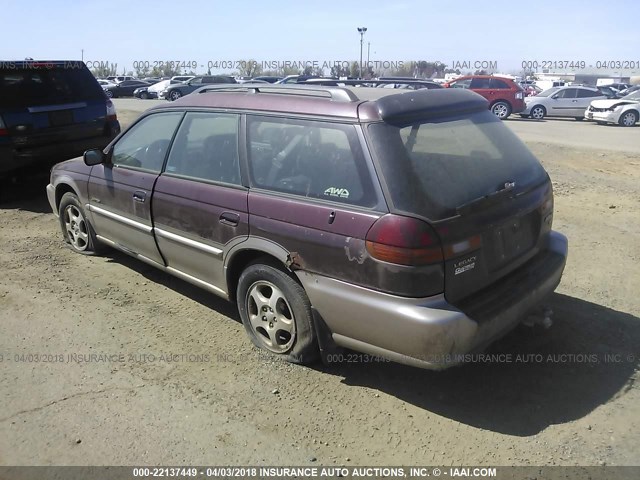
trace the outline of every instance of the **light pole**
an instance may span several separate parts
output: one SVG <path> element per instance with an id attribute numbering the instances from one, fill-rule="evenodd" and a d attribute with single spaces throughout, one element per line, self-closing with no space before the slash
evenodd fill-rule
<path id="1" fill-rule="evenodd" d="M 364 34 L 367 30 L 367 28 L 365 27 L 358 27 L 357 29 L 360 34 L 361 37 L 360 42 L 360 53 L 359 74 L 359 78 L 362 79 L 362 66 L 363 46 L 363 38 Z"/>

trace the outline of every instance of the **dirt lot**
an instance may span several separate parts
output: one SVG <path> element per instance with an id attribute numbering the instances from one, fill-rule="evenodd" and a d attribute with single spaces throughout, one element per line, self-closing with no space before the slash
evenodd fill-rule
<path id="1" fill-rule="evenodd" d="M 234 306 L 114 251 L 103 257 L 79 256 L 64 246 L 44 194 L 45 177 L 31 187 L 12 187 L 15 199 L 0 205 L 0 357 L 0 465 L 164 464 L 379 465 L 640 465 L 640 394 L 637 386 L 640 337 L 640 130 L 557 122 L 564 128 L 595 128 L 602 136 L 626 134 L 637 139 L 634 150 L 618 151 L 530 141 L 529 145 L 544 163 L 554 181 L 556 197 L 555 227 L 570 238 L 570 256 L 563 281 L 549 302 L 555 312 L 555 324 L 550 330 L 519 328 L 492 348 L 493 353 L 511 354 L 511 362 L 479 362 L 438 373 L 387 363 L 348 363 L 310 368 L 289 365 L 257 353 L 246 337 Z M 535 137 L 535 125 L 517 120 L 510 125 L 526 139 Z M 137 113 L 119 111 L 124 124 Z"/>

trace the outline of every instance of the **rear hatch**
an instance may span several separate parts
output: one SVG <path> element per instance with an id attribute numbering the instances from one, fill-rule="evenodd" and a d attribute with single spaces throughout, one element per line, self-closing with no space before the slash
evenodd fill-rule
<path id="1" fill-rule="evenodd" d="M 522 265 L 540 250 L 550 229 L 553 201 L 551 185 L 547 174 L 535 157 L 509 129 L 490 112 L 484 111 L 461 117 L 442 118 L 402 125 L 380 123 L 369 125 L 370 136 L 382 172 L 394 213 L 420 218 L 431 225 L 440 239 L 442 254 L 440 261 L 444 264 L 444 292 L 448 301 L 453 304 L 490 285 Z"/>
<path id="2" fill-rule="evenodd" d="M 10 144 L 19 152 L 53 144 L 64 144 L 109 134 L 107 123 L 107 107 L 105 95 L 93 76 L 82 62 L 44 62 L 27 61 L 23 62 L 0 62 L 0 115 Z"/>

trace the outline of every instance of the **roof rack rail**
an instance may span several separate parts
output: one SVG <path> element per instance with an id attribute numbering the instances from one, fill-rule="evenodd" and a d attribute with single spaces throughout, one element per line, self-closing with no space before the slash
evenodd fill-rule
<path id="1" fill-rule="evenodd" d="M 320 88 L 309 85 L 300 85 L 246 84 L 221 84 L 205 86 L 198 89 L 194 93 L 246 92 L 256 94 L 263 93 L 289 95 L 296 95 L 308 97 L 325 98 L 335 101 L 346 102 L 351 102 L 360 100 L 353 92 L 348 89 L 339 87 L 326 87 Z"/>

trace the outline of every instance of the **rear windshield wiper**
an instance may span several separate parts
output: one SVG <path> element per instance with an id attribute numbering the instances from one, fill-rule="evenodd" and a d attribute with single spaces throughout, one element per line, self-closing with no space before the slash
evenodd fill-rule
<path id="1" fill-rule="evenodd" d="M 513 192 L 515 188 L 515 182 L 506 182 L 503 188 L 465 203 L 455 208 L 458 215 L 465 215 L 477 210 L 488 207 L 497 203 L 506 196 L 514 197 Z"/>

